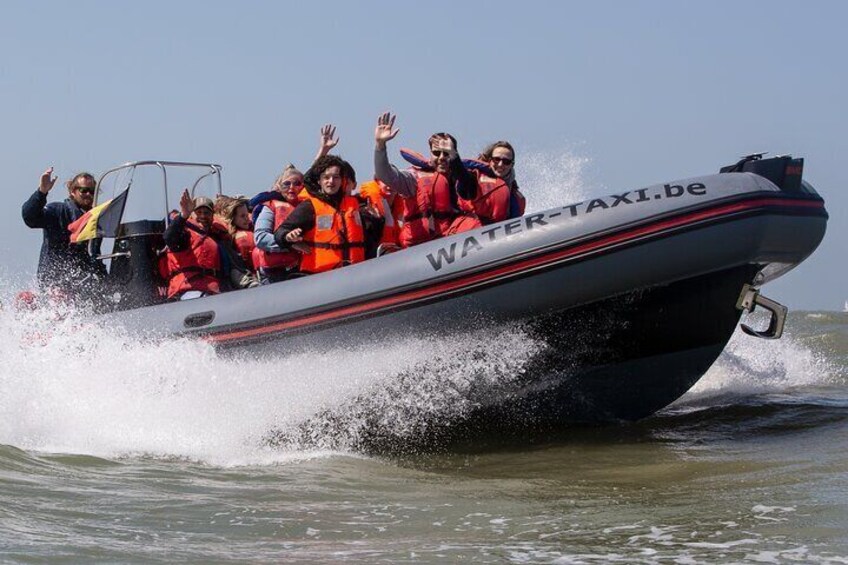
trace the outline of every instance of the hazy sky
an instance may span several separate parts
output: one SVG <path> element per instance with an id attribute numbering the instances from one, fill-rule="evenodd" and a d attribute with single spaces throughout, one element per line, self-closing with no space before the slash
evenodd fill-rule
<path id="1" fill-rule="evenodd" d="M 40 173 L 51 164 L 63 181 L 80 169 L 99 173 L 121 162 L 143 159 L 199 160 L 222 163 L 226 192 L 252 194 L 264 190 L 287 161 L 306 166 L 315 152 L 320 125 L 335 122 L 341 137 L 340 153 L 353 163 L 362 179 L 372 174 L 373 125 L 378 113 L 389 108 L 397 113 L 401 133 L 394 145 L 424 149 L 429 133 L 449 130 L 460 139 L 460 153 L 472 155 L 487 141 L 505 138 L 517 145 L 519 181 L 541 176 L 522 156 L 551 156 L 547 176 L 563 177 L 563 205 L 576 193 L 599 195 L 711 172 L 747 153 L 762 151 L 806 157 L 805 176 L 825 198 L 831 218 L 825 242 L 809 260 L 779 281 L 766 286 L 766 294 L 796 309 L 840 309 L 848 296 L 845 258 L 847 197 L 843 167 L 848 93 L 847 2 L 828 2 L 454 2 L 68 2 L 2 2 L 3 32 L 0 36 L 0 153 L 11 207 L 3 213 L 4 280 L 34 272 L 42 233 L 24 227 L 19 207 L 36 187 Z M 575 187 L 567 164 L 580 163 Z M 65 198 L 65 187 L 57 187 L 49 199 Z M 523 183 L 532 198 L 544 190 Z"/>

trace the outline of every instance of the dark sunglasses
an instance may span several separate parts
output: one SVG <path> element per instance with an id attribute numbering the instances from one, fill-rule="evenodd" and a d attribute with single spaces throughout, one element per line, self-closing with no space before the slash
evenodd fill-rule
<path id="1" fill-rule="evenodd" d="M 94 194 L 94 193 L 96 189 L 95 187 L 76 187 L 76 190 L 81 194 L 89 195 Z"/>
<path id="2" fill-rule="evenodd" d="M 449 151 L 439 150 L 431 150 L 431 152 L 434 157 L 449 156 L 450 152 Z"/>
<path id="3" fill-rule="evenodd" d="M 514 160 L 512 159 L 507 158 L 503 157 L 493 157 L 489 160 L 496 163 L 501 163 L 505 165 L 509 165 L 513 164 Z"/>
<path id="4" fill-rule="evenodd" d="M 281 184 L 282 187 L 286 188 L 303 186 L 303 181 L 283 181 Z"/>

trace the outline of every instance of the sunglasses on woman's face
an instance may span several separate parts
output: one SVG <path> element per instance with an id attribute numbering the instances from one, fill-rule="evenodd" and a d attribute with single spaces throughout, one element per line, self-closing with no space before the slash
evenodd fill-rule
<path id="1" fill-rule="evenodd" d="M 510 165 L 514 163 L 513 159 L 511 159 L 503 157 L 492 157 L 490 160 L 495 163 L 500 163 L 506 165 Z"/>
<path id="2" fill-rule="evenodd" d="M 303 181 L 298 180 L 296 181 L 283 181 L 280 185 L 284 188 L 298 187 L 303 186 Z"/>

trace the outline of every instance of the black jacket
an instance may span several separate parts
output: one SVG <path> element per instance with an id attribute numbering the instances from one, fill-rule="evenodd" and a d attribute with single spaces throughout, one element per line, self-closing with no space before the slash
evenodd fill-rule
<path id="1" fill-rule="evenodd" d="M 91 275 L 101 276 L 105 275 L 105 267 L 96 257 L 100 251 L 100 240 L 78 244 L 71 244 L 68 226 L 74 221 L 80 218 L 84 213 L 74 201 L 69 198 L 62 202 L 47 203 L 47 195 L 37 189 L 22 206 L 22 217 L 28 227 L 43 230 L 44 236 L 39 259 L 37 275 L 39 283 L 42 287 L 57 287 L 72 293 L 87 281 L 91 281 Z"/>

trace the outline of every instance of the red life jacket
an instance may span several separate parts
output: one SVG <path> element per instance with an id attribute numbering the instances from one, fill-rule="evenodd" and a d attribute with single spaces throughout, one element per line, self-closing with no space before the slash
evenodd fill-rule
<path id="1" fill-rule="evenodd" d="M 236 230 L 232 237 L 233 241 L 233 245 L 242 258 L 245 264 L 251 271 L 255 270 L 252 254 L 255 247 L 253 230 L 246 230 L 236 229 Z"/>
<path id="2" fill-rule="evenodd" d="M 459 199 L 460 207 L 465 211 L 475 213 L 484 225 L 499 222 L 510 218 L 510 201 L 511 191 L 509 185 L 501 178 L 488 176 L 479 172 L 477 176 L 479 188 L 478 196 L 472 201 Z"/>
<path id="3" fill-rule="evenodd" d="M 255 247 L 252 252 L 252 261 L 256 270 L 262 269 L 279 269 L 281 268 L 290 269 L 296 266 L 300 259 L 300 253 L 290 250 L 278 252 L 269 252 L 259 248 Z M 270 208 L 274 214 L 274 218 L 273 231 L 276 231 L 288 216 L 294 209 L 294 206 L 284 201 L 275 199 L 266 201 L 262 205 Z"/>
<path id="4" fill-rule="evenodd" d="M 374 207 L 379 211 L 384 220 L 384 225 L 379 244 L 388 244 L 399 245 L 399 241 L 401 218 L 403 214 L 403 203 L 401 198 L 394 198 L 392 201 L 392 195 L 381 182 L 375 180 L 366 182 L 360 185 L 359 191 L 360 196 L 365 199 Z"/>
<path id="5" fill-rule="evenodd" d="M 177 252 L 168 250 L 165 256 L 165 269 L 164 277 L 168 282 L 168 299 L 174 298 L 189 290 L 195 290 L 212 294 L 216 294 L 220 292 L 221 263 L 218 245 L 209 235 L 197 233 L 195 230 L 186 228 L 190 239 L 189 247 L 185 250 Z"/>
<path id="6" fill-rule="evenodd" d="M 453 220 L 459 215 L 459 211 L 455 209 L 451 200 L 451 188 L 446 176 L 440 173 L 411 169 L 417 180 L 416 196 L 402 199 L 403 205 L 402 225 L 399 238 L 401 246 L 407 247 L 428 241 L 446 234 Z"/>
<path id="7" fill-rule="evenodd" d="M 337 209 L 319 198 L 309 195 L 309 199 L 312 203 L 315 215 L 315 226 L 304 234 L 303 242 L 311 247 L 311 253 L 303 255 L 301 259 L 301 270 L 310 273 L 317 273 L 343 266 L 348 263 L 365 261 L 365 236 L 359 212 L 359 204 L 356 198 L 344 194 Z"/>

